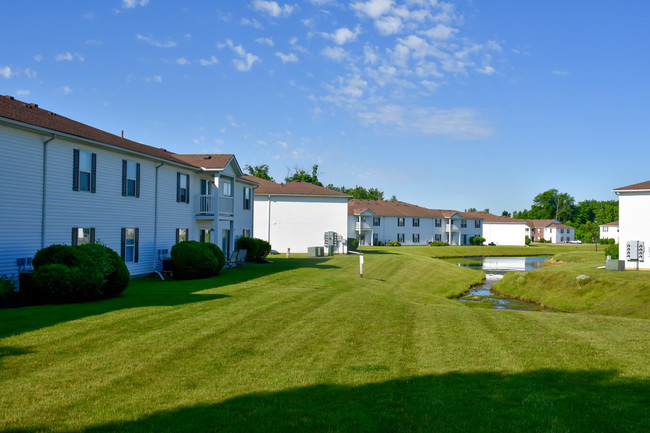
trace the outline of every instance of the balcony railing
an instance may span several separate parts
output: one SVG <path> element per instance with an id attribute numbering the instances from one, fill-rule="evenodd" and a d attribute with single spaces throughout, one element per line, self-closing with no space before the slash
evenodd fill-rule
<path id="1" fill-rule="evenodd" d="M 372 229 L 370 224 L 365 222 L 362 222 L 361 224 L 358 222 L 356 222 L 355 228 L 357 232 L 358 231 L 361 229 L 363 231 L 370 230 Z"/>
<path id="2" fill-rule="evenodd" d="M 215 212 L 215 203 L 214 196 L 210 195 L 198 195 L 198 203 L 197 216 L 214 216 Z"/>
<path id="3" fill-rule="evenodd" d="M 460 231 L 460 227 L 458 225 L 454 224 L 446 224 L 445 227 L 445 231 L 448 232 L 456 232 Z"/>
<path id="4" fill-rule="evenodd" d="M 219 213 L 224 214 L 228 214 L 232 215 L 234 212 L 234 199 L 231 197 L 219 197 Z"/>

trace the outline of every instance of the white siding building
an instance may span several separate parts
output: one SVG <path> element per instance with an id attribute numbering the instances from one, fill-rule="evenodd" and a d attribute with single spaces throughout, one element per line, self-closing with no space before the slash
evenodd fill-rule
<path id="1" fill-rule="evenodd" d="M 626 260 L 625 265 L 626 269 L 636 269 L 637 265 L 641 269 L 650 269 L 650 225 L 648 216 L 650 213 L 650 181 L 640 183 L 618 188 L 613 190 L 619 197 L 619 260 Z M 627 243 L 630 241 L 640 241 L 644 243 L 643 252 L 643 261 L 639 261 L 627 260 Z"/>
<path id="2" fill-rule="evenodd" d="M 483 219 L 483 232 L 482 236 L 486 239 L 485 244 L 506 245 L 525 245 L 525 239 L 530 229 L 524 220 L 514 219 L 509 217 L 493 215 L 487 212 L 475 212 L 470 215 Z M 471 213 L 463 213 L 468 216 Z"/>
<path id="3" fill-rule="evenodd" d="M 541 239 L 555 243 L 567 243 L 575 240 L 575 228 L 562 224 L 559 220 L 551 219 L 537 219 L 535 220 L 525 220 L 525 221 L 529 228 L 532 235 L 531 240 L 538 241 Z"/>
<path id="4" fill-rule="evenodd" d="M 619 244 L 619 221 L 615 221 L 605 224 L 599 225 L 600 232 L 598 237 L 601 239 L 614 239 L 616 244 Z"/>
<path id="5" fill-rule="evenodd" d="M 469 245 L 471 237 L 482 236 L 483 221 L 481 217 L 471 213 L 463 213 L 452 210 L 434 210 L 399 201 L 360 200 L 356 199 L 348 202 L 348 237 L 359 239 L 361 245 L 372 245 L 380 242 L 397 241 L 404 245 L 427 245 L 432 241 L 439 241 L 446 242 L 452 245 Z"/>
<path id="6" fill-rule="evenodd" d="M 113 249 L 123 257 L 132 275 L 141 275 L 153 272 L 158 262 L 158 250 L 171 248 L 179 239 L 208 240 L 222 247 L 226 254 L 232 251 L 235 236 L 253 229 L 253 203 L 247 209 L 242 205 L 244 190 L 250 194 L 256 184 L 240 177 L 242 173 L 234 155 L 181 155 L 125 139 L 6 96 L 0 96 L 0 190 L 3 198 L 0 205 L 0 274 L 13 275 L 19 271 L 19 259 L 31 258 L 39 249 L 54 244 L 73 244 L 100 241 Z M 228 181 L 231 187 L 222 187 Z"/>
<path id="7" fill-rule="evenodd" d="M 324 232 L 336 232 L 341 239 L 334 253 L 346 253 L 347 213 L 349 195 L 305 182 L 297 181 L 280 184 L 245 174 L 244 178 L 259 185 L 254 194 L 255 206 L 254 224 L 256 236 L 269 242 L 275 251 L 284 252 L 307 253 L 309 247 L 324 246 Z"/>

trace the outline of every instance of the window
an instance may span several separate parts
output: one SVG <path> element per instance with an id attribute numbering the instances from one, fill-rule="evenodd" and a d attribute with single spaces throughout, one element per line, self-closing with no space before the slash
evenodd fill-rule
<path id="1" fill-rule="evenodd" d="M 231 179 L 227 178 L 221 178 L 221 185 L 222 195 L 228 197 L 232 197 L 232 183 Z"/>
<path id="2" fill-rule="evenodd" d="M 570 233 L 570 229 L 567 228 L 566 231 L 567 235 L 568 234 Z"/>
<path id="3" fill-rule="evenodd" d="M 435 227 L 441 227 L 441 221 L 443 220 L 439 219 L 435 219 Z"/>
<path id="4" fill-rule="evenodd" d="M 402 233 L 398 233 L 397 236 L 397 241 L 401 243 L 405 242 L 404 241 L 404 234 Z"/>
<path id="5" fill-rule="evenodd" d="M 562 235 L 561 240 L 561 242 L 564 242 L 564 238 Z"/>
<path id="6" fill-rule="evenodd" d="M 122 196 L 140 197 L 140 164 L 132 161 L 122 160 Z"/>
<path id="7" fill-rule="evenodd" d="M 243 187 L 243 209 L 248 210 L 250 210 L 251 206 L 251 188 L 247 187 Z"/>
<path id="8" fill-rule="evenodd" d="M 441 241 L 441 234 L 435 234 L 435 241 Z"/>
<path id="9" fill-rule="evenodd" d="M 413 218 L 412 221 L 412 226 L 415 227 L 419 227 L 419 218 Z"/>
<path id="10" fill-rule="evenodd" d="M 200 241 L 203 242 L 210 242 L 211 240 L 211 235 L 210 237 L 211 231 L 212 230 L 206 229 L 201 229 L 200 232 Z"/>
<path id="11" fill-rule="evenodd" d="M 242 232 L 242 236 L 245 237 L 251 237 L 251 233 L 250 229 L 243 229 Z"/>
<path id="12" fill-rule="evenodd" d="M 380 217 L 373 217 L 373 226 L 380 226 Z"/>
<path id="13" fill-rule="evenodd" d="M 121 240 L 121 256 L 123 260 L 127 263 L 138 263 L 139 241 L 139 228 L 122 228 Z"/>
<path id="14" fill-rule="evenodd" d="M 419 235 L 418 233 L 414 233 L 412 236 L 412 239 L 413 243 L 417 243 L 421 242 L 419 240 Z"/>
<path id="15" fill-rule="evenodd" d="M 461 219 L 461 228 L 466 228 L 467 226 L 467 220 L 463 219 L 462 221 Z"/>
<path id="16" fill-rule="evenodd" d="M 602 231 L 605 233 L 609 232 L 608 231 L 608 227 L 602 227 Z"/>
<path id="17" fill-rule="evenodd" d="M 400 226 L 400 227 L 405 225 L 405 218 L 403 217 L 398 217 L 397 221 L 397 225 Z"/>
<path id="18" fill-rule="evenodd" d="M 95 228 L 91 227 L 87 228 L 73 227 L 72 230 L 72 238 L 71 245 L 76 246 L 91 243 L 91 244 L 95 243 Z"/>
<path id="19" fill-rule="evenodd" d="M 480 228 L 481 226 L 481 220 L 475 220 L 475 228 Z"/>
<path id="20" fill-rule="evenodd" d="M 177 202 L 185 203 L 189 203 L 190 186 L 189 179 L 189 175 L 177 172 Z"/>
<path id="21" fill-rule="evenodd" d="M 176 230 L 176 243 L 187 241 L 189 240 L 189 229 L 187 228 L 179 228 L 177 229 Z"/>
<path id="22" fill-rule="evenodd" d="M 73 149 L 73 190 L 78 191 L 87 191 L 92 193 L 96 193 L 96 154 L 79 150 L 80 149 Z"/>

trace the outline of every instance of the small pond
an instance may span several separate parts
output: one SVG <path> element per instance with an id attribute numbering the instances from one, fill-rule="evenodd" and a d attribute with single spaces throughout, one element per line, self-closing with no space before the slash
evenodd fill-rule
<path id="1" fill-rule="evenodd" d="M 475 269 L 481 269 L 486 273 L 486 278 L 482 284 L 474 286 L 460 298 L 457 299 L 462 302 L 480 303 L 489 305 L 491 308 L 513 310 L 542 311 L 546 309 L 532 302 L 528 302 L 504 297 L 492 291 L 491 287 L 508 272 L 517 271 L 528 271 L 541 268 L 549 256 L 536 256 L 534 257 L 470 257 L 450 259 L 445 259 L 445 261 L 456 264 L 459 266 L 468 267 Z"/>

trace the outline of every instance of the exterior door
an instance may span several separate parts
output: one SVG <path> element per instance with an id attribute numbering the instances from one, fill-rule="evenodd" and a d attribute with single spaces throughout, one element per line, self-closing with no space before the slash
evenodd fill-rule
<path id="1" fill-rule="evenodd" d="M 227 259 L 231 258 L 230 257 L 230 229 L 223 229 L 222 232 L 222 250 Z"/>

